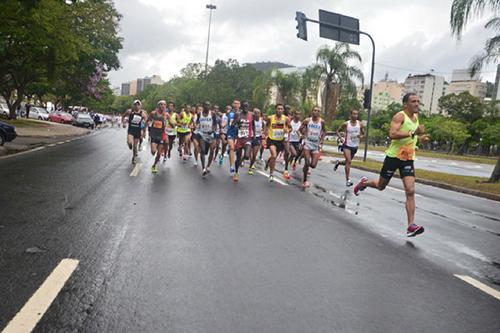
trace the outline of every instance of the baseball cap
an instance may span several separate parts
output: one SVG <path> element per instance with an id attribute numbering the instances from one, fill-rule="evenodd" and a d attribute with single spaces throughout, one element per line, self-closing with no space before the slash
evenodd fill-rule
<path id="1" fill-rule="evenodd" d="M 141 101 L 137 99 L 135 100 L 134 100 L 133 104 L 137 104 L 142 105 Z"/>
<path id="2" fill-rule="evenodd" d="M 165 100 L 161 100 L 157 102 L 157 105 L 163 104 L 162 103 L 166 105 L 167 104 Z"/>

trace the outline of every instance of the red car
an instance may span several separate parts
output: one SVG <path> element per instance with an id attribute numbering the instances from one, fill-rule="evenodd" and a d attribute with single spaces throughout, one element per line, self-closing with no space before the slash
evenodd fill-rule
<path id="1" fill-rule="evenodd" d="M 74 119 L 73 116 L 68 113 L 61 111 L 57 111 L 49 114 L 49 121 L 54 122 L 65 124 L 72 124 Z"/>

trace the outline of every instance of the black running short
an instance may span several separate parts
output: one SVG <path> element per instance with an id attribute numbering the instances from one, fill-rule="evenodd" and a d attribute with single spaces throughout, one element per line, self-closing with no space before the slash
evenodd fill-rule
<path id="1" fill-rule="evenodd" d="M 261 145 L 262 143 L 262 137 L 252 138 L 252 144 L 251 142 L 252 147 L 256 147 Z"/>
<path id="2" fill-rule="evenodd" d="M 269 138 L 267 138 L 267 148 L 270 149 L 270 147 L 274 145 L 275 146 L 278 153 L 284 150 L 285 146 L 284 145 L 284 140 L 273 140 Z"/>
<path id="3" fill-rule="evenodd" d="M 290 142 L 291 146 L 293 146 L 295 150 L 296 153 L 299 154 L 301 150 L 301 146 L 300 142 Z"/>
<path id="4" fill-rule="evenodd" d="M 351 154 L 351 159 L 353 159 L 358 150 L 358 147 L 351 147 L 346 145 L 342 145 L 342 146 L 341 150 L 344 151 L 345 149 L 350 150 Z"/>
<path id="5" fill-rule="evenodd" d="M 162 138 L 152 137 L 151 138 L 151 143 L 159 144 L 163 144 L 163 142 Z"/>
<path id="6" fill-rule="evenodd" d="M 380 173 L 380 176 L 385 179 L 390 180 L 393 176 L 396 170 L 399 170 L 400 177 L 403 178 L 408 176 L 415 177 L 414 161 L 410 160 L 404 161 L 397 158 L 393 157 L 386 156 Z"/>
<path id="7" fill-rule="evenodd" d="M 138 128 L 133 127 L 131 128 L 129 127 L 128 131 L 128 135 L 131 135 L 135 138 L 133 139 L 140 139 L 141 137 L 141 129 L 137 127 Z"/>

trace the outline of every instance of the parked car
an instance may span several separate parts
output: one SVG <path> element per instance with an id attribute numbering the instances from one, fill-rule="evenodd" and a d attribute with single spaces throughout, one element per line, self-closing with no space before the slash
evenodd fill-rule
<path id="1" fill-rule="evenodd" d="M 44 120 L 49 120 L 49 114 L 44 108 L 38 107 L 33 107 L 30 109 L 29 118 L 33 119 Z"/>
<path id="2" fill-rule="evenodd" d="M 68 113 L 61 111 L 57 111 L 49 114 L 49 121 L 64 124 L 72 124 L 73 122 L 73 116 L 72 116 Z"/>
<path id="3" fill-rule="evenodd" d="M 95 125 L 93 120 L 88 113 L 78 113 L 73 122 L 73 125 L 79 127 L 83 127 L 90 128 L 94 129 Z"/>
<path id="4" fill-rule="evenodd" d="M 14 140 L 17 136 L 17 134 L 15 130 L 15 126 L 8 124 L 9 123 L 0 122 L 0 146 L 3 146 L 5 142 L 8 142 Z"/>
<path id="5" fill-rule="evenodd" d="M 9 110 L 8 105 L 4 103 L 0 103 L 0 116 L 6 118 L 10 117 L 9 116 Z"/>

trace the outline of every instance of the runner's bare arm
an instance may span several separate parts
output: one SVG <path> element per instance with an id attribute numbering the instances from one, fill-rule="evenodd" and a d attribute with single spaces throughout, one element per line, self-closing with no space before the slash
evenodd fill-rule
<path id="1" fill-rule="evenodd" d="M 347 125 L 347 122 L 343 122 L 337 129 L 336 131 L 337 137 L 339 137 L 340 139 L 341 135 L 340 133 L 341 131 L 345 132 L 345 129 Z"/>
<path id="2" fill-rule="evenodd" d="M 299 134 L 300 132 L 302 136 L 305 136 L 306 133 L 305 132 L 306 129 L 308 124 L 309 118 L 306 118 L 302 123 L 299 129 Z"/>
<path id="3" fill-rule="evenodd" d="M 397 113 L 397 114 L 393 116 L 390 127 L 389 136 L 392 139 L 401 139 L 410 137 L 413 135 L 409 132 L 406 132 L 400 131 L 401 126 L 405 118 L 404 119 L 404 114 L 400 113 Z"/>

